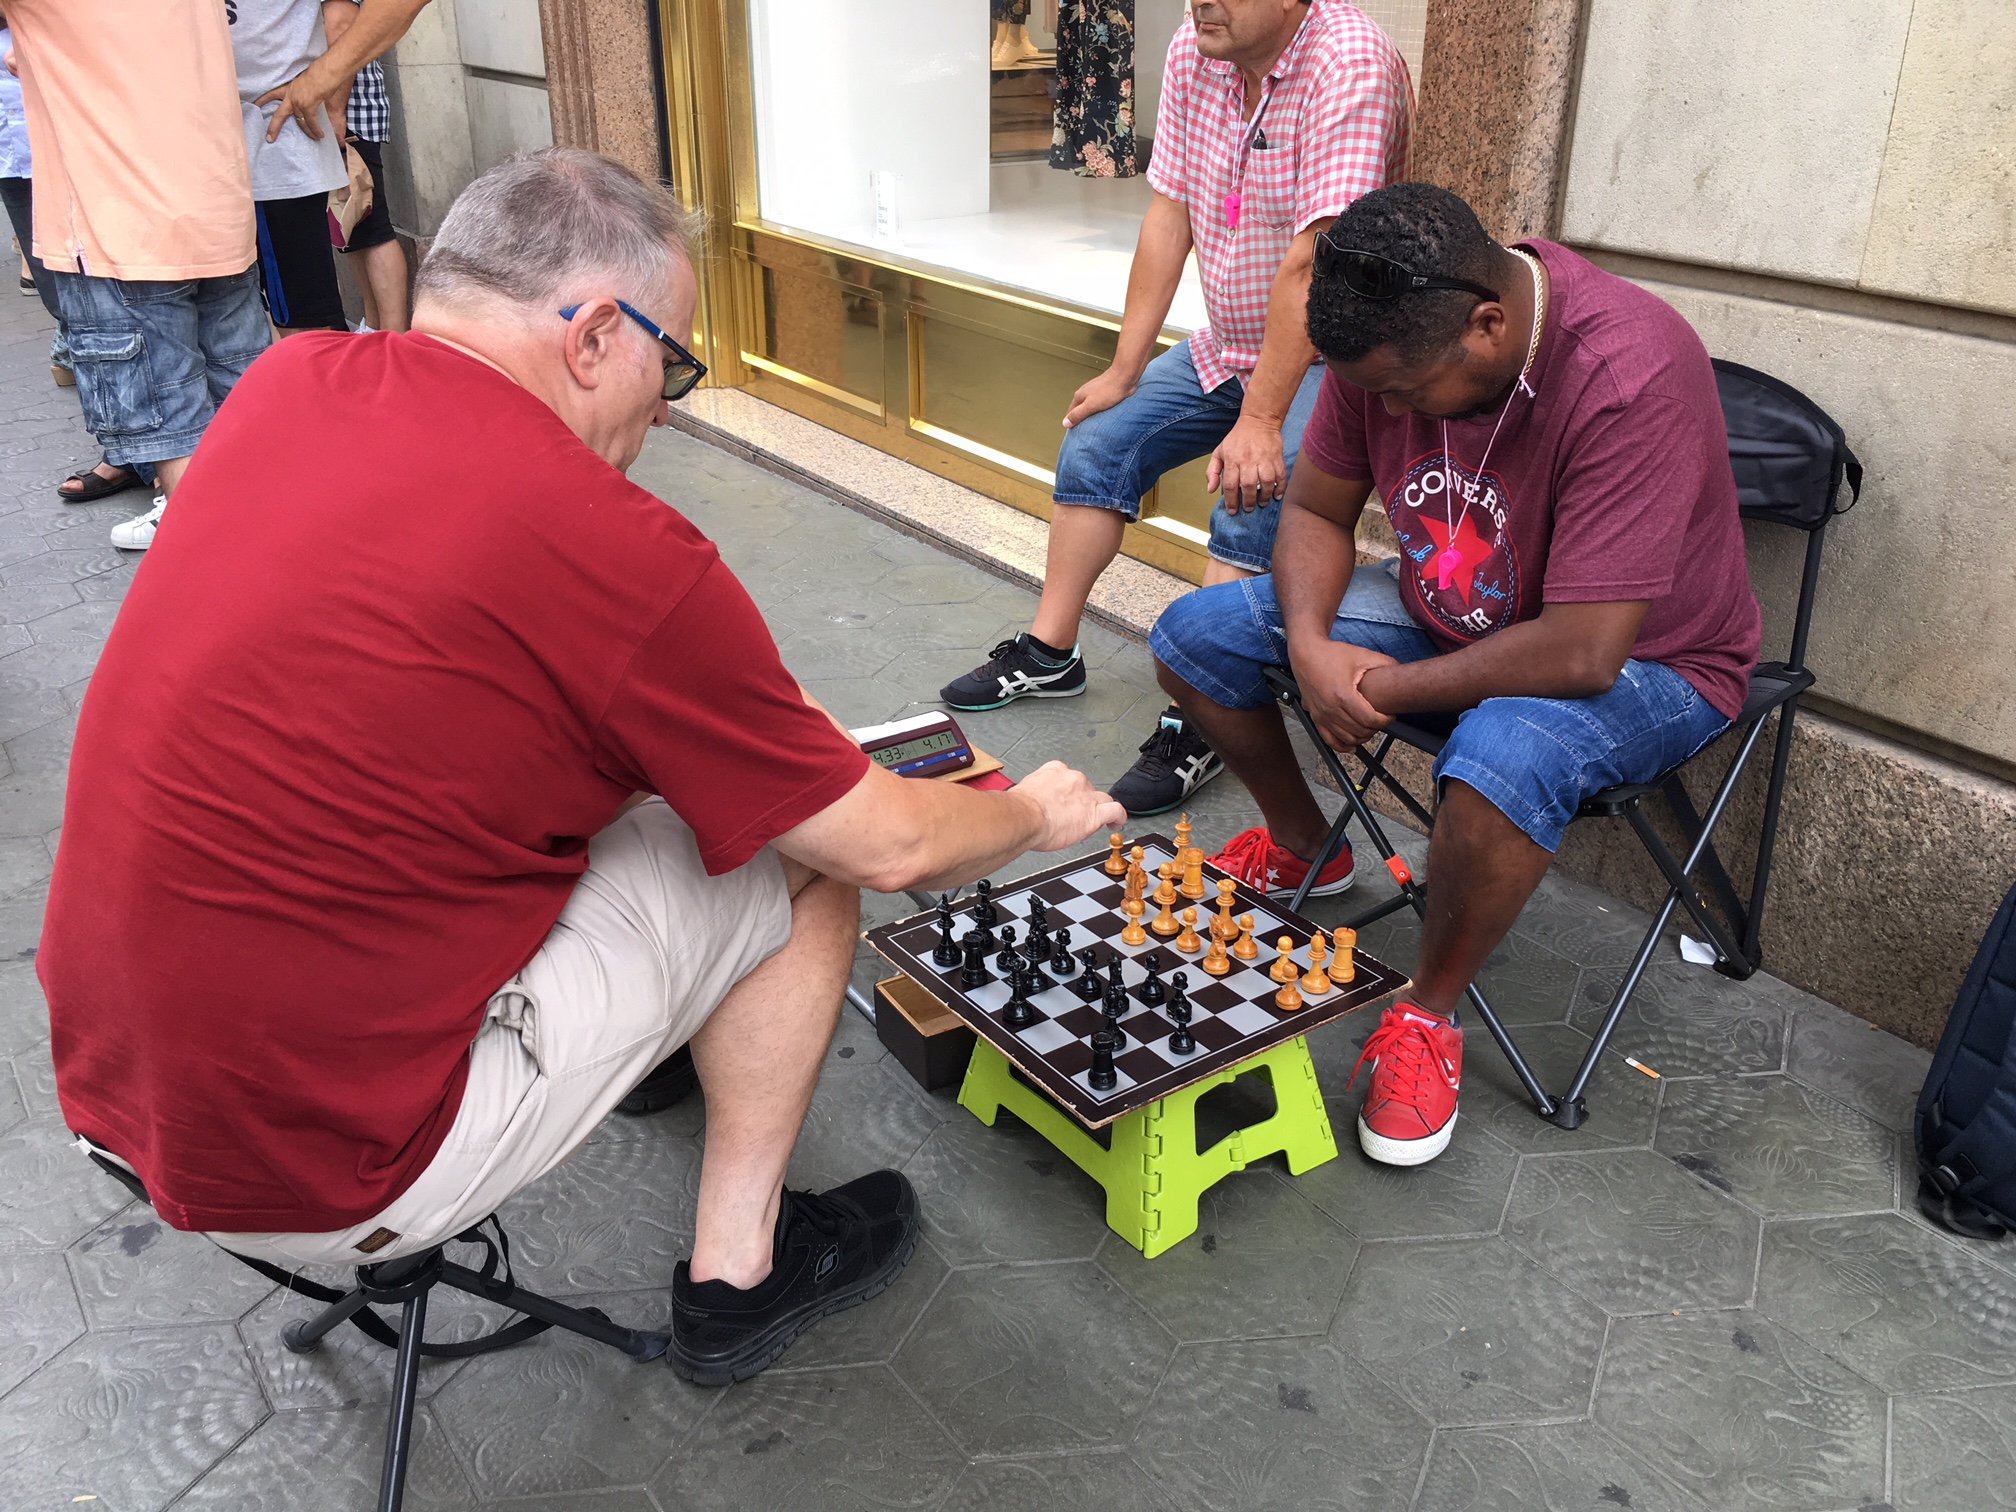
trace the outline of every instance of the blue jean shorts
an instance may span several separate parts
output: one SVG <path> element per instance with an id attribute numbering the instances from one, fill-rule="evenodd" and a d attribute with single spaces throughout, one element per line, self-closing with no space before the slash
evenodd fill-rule
<path id="1" fill-rule="evenodd" d="M 1554 853 L 1583 799 L 1616 784 L 1651 781 L 1690 757 L 1728 728 L 1729 721 L 1681 675 L 1663 664 L 1631 659 L 1607 693 L 1584 699 L 1493 697 L 1462 713 L 1433 767 L 1436 789 L 1452 778 L 1475 789 L 1543 849 Z M 1256 708 L 1274 701 L 1263 668 L 1288 665 L 1287 639 L 1271 575 L 1201 589 L 1175 601 L 1158 620 L 1149 647 L 1164 666 L 1224 708 Z M 1357 569 L 1331 628 L 1331 640 L 1352 643 L 1408 663 L 1444 653 L 1407 614 L 1390 564 Z"/>
<path id="2" fill-rule="evenodd" d="M 180 281 L 123 280 L 60 272 L 54 275 L 86 423 L 111 462 L 130 465 L 190 456 L 226 394 L 272 338 L 255 268 L 237 275 Z"/>
<path id="3" fill-rule="evenodd" d="M 1209 392 L 1203 390 L 1186 340 L 1149 363 L 1134 394 L 1110 409 L 1088 417 L 1067 432 L 1056 467 L 1055 502 L 1111 509 L 1133 521 L 1139 518 L 1142 498 L 1167 471 L 1210 454 L 1229 434 L 1240 415 L 1245 385 L 1235 377 Z M 1212 511 L 1208 549 L 1213 559 L 1257 573 L 1269 570 L 1280 513 L 1280 501 L 1268 501 L 1256 509 L 1234 514 L 1221 499 Z M 1291 475 L 1305 428 L 1315 404 L 1324 369 L 1317 365 L 1305 377 L 1283 422 L 1284 463 Z"/>

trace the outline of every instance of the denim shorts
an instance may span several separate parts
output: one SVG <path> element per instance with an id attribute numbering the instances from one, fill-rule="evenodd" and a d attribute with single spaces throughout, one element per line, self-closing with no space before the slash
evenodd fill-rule
<path id="1" fill-rule="evenodd" d="M 1583 799 L 1609 786 L 1650 781 L 1683 762 L 1724 731 L 1730 722 L 1681 675 L 1663 664 L 1631 659 L 1608 692 L 1586 699 L 1492 697 L 1460 715 L 1432 770 L 1438 793 L 1444 780 L 1460 780 L 1479 792 L 1537 844 L 1552 854 Z M 1160 616 L 1149 641 L 1156 658 L 1199 692 L 1227 708 L 1257 708 L 1274 700 L 1262 669 L 1288 665 L 1287 638 L 1270 575 L 1201 589 L 1177 600 Z M 1357 569 L 1331 628 L 1331 639 L 1365 647 L 1408 663 L 1444 653 L 1406 612 L 1391 563 Z"/>
<path id="2" fill-rule="evenodd" d="M 151 463 L 191 455 L 224 396 L 272 339 L 255 268 L 237 275 L 180 281 L 124 280 L 60 272 L 54 274 L 86 423 L 112 463 Z"/>
<path id="3" fill-rule="evenodd" d="M 1186 340 L 1149 363 L 1135 392 L 1120 404 L 1085 419 L 1067 432 L 1056 467 L 1055 502 L 1111 509 L 1133 521 L 1139 518 L 1142 498 L 1167 471 L 1210 454 L 1228 435 L 1239 417 L 1245 386 L 1235 377 L 1208 393 L 1203 390 Z M 1280 512 L 1280 501 L 1268 501 L 1256 509 L 1235 514 L 1220 500 L 1212 511 L 1208 548 L 1213 559 L 1254 572 L 1268 571 Z M 1305 427 L 1314 407 L 1323 372 L 1319 364 L 1306 374 L 1284 420 L 1282 431 L 1285 467 L 1292 473 Z"/>

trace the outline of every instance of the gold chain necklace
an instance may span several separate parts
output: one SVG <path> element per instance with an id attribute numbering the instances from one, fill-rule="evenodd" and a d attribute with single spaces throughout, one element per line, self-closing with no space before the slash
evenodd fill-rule
<path id="1" fill-rule="evenodd" d="M 1548 300 L 1548 292 L 1539 260 L 1531 254 L 1517 247 L 1509 249 L 1526 264 L 1533 278 L 1534 294 L 1534 313 L 1528 351 L 1518 377 L 1523 386 L 1536 360 L 1541 341 Z"/>

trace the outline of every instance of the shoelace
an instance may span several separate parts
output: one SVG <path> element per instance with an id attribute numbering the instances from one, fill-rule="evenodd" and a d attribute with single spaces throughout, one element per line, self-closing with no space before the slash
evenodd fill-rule
<path id="1" fill-rule="evenodd" d="M 1248 886 L 1263 888 L 1270 887 L 1274 879 L 1274 870 L 1270 863 L 1270 855 L 1274 847 L 1267 829 L 1256 827 L 1240 833 L 1231 840 L 1212 861 L 1214 865 Z"/>
<path id="2" fill-rule="evenodd" d="M 1155 732 L 1138 747 L 1143 759 L 1137 764 L 1155 776 L 1167 775 L 1172 768 L 1174 759 L 1185 732 L 1179 728 L 1159 724 Z"/>
<path id="3" fill-rule="evenodd" d="M 997 675 L 1008 667 L 1016 658 L 1018 643 L 1014 638 L 997 644 L 991 651 L 987 661 L 979 671 L 984 675 Z"/>
<path id="4" fill-rule="evenodd" d="M 830 1199 L 824 1194 L 807 1191 L 790 1190 L 787 1194 L 794 1212 L 794 1222 L 801 1219 L 828 1236 L 837 1234 L 856 1216 L 851 1207 Z"/>
<path id="5" fill-rule="evenodd" d="M 1346 1085 L 1346 1092 L 1353 1085 L 1359 1072 L 1367 1063 L 1376 1061 L 1388 1077 L 1392 1092 L 1401 1102 L 1418 1105 L 1423 1084 L 1428 1081 L 1438 1053 L 1426 1027 L 1411 1019 L 1393 1018 L 1384 1022 L 1368 1039 Z"/>

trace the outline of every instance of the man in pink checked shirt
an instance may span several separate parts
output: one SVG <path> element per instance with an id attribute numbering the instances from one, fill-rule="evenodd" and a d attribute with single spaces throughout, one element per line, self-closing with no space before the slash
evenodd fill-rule
<path id="1" fill-rule="evenodd" d="M 1113 363 L 1077 391 L 1065 416 L 1042 596 L 1031 630 L 997 646 L 989 661 L 942 689 L 943 701 L 962 711 L 992 709 L 1022 697 L 1075 697 L 1088 685 L 1076 642 L 1086 600 L 1154 483 L 1173 468 L 1208 454 L 1210 486 L 1222 495 L 1211 516 L 1207 586 L 1268 571 L 1284 492 L 1322 376 L 1306 331 L 1305 310 L 1317 234 L 1359 196 L 1406 176 L 1413 92 L 1405 60 L 1377 25 L 1345 0 L 1195 0 L 1169 51 L 1148 176 L 1154 197 L 1140 233 Z M 1224 765 L 1172 704 L 1111 794 L 1136 817 L 1176 808 Z M 1208 324 L 1159 357 L 1155 348 L 1188 257 L 1196 252 Z"/>

